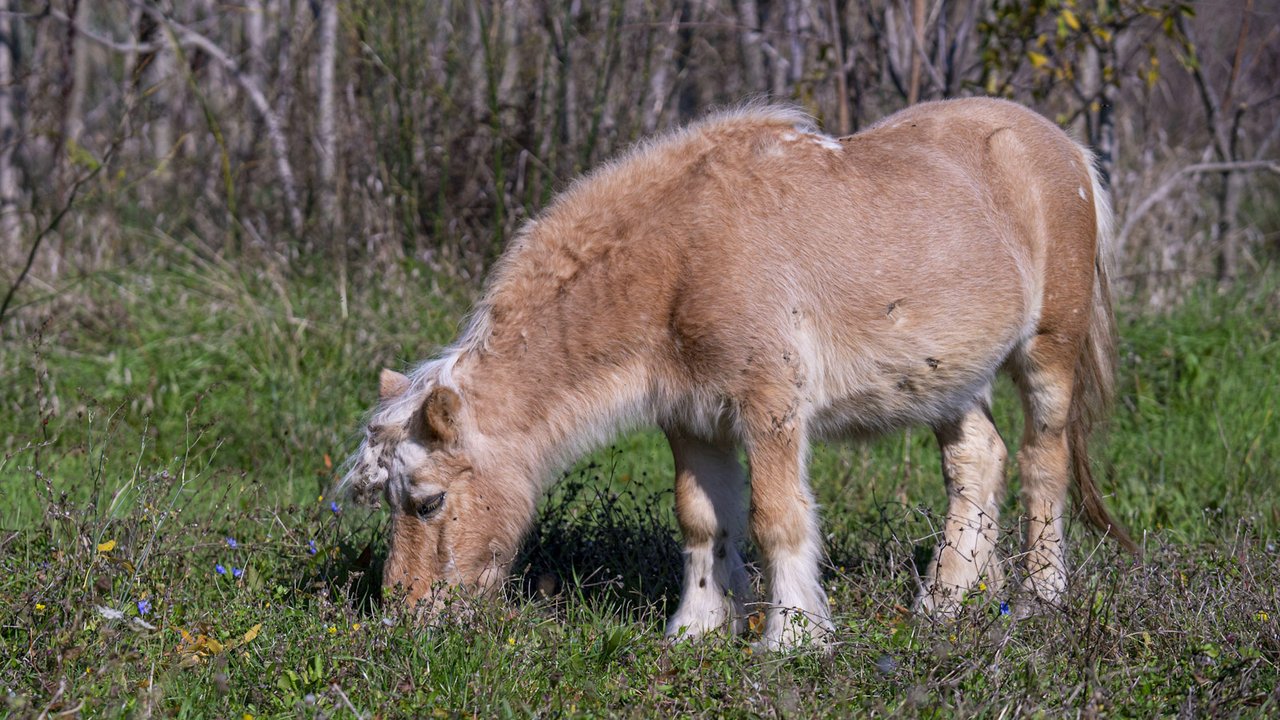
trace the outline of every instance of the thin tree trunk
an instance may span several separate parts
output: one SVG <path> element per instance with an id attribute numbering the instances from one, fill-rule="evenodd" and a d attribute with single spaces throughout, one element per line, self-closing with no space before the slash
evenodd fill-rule
<path id="1" fill-rule="evenodd" d="M 16 56 L 9 0 L 0 0 L 0 245 L 3 249 L 0 259 L 6 268 L 16 267 L 21 260 L 16 254 L 20 246 L 22 226 L 20 211 L 20 193 L 18 172 L 15 163 L 16 148 L 21 136 L 15 111 L 17 104 L 14 97 Z"/>
<path id="2" fill-rule="evenodd" d="M 749 93 L 757 93 L 766 92 L 768 88 L 765 76 L 764 55 L 761 45 L 761 39 L 758 6 L 756 0 L 739 0 L 737 8 L 741 30 L 739 34 L 741 51 L 743 58 L 744 82 Z"/>
<path id="3" fill-rule="evenodd" d="M 63 147 L 55 150 L 62 152 L 68 142 L 77 143 L 83 130 L 83 113 L 84 97 L 89 69 L 84 44 L 77 31 L 78 27 L 84 23 L 84 17 L 87 13 L 88 4 L 75 0 L 70 0 L 67 14 L 72 20 L 67 26 L 66 43 L 64 50 L 64 103 L 62 109 L 62 120 L 61 139 Z"/>
<path id="4" fill-rule="evenodd" d="M 1242 192 L 1243 176 L 1239 173 L 1226 172 L 1222 181 L 1223 189 L 1220 197 L 1219 210 L 1219 217 L 1215 233 L 1217 242 L 1220 247 L 1217 266 L 1217 278 L 1219 282 L 1230 283 L 1236 278 L 1239 272 L 1241 250 L 1240 245 L 1240 234 L 1235 227 L 1235 219 L 1238 215 Z"/>
<path id="5" fill-rule="evenodd" d="M 1099 169 L 1099 179 L 1104 188 L 1110 188 L 1115 169 L 1115 164 L 1118 157 L 1118 141 L 1115 128 L 1114 99 L 1117 93 L 1111 84 L 1104 82 L 1099 98 L 1100 106 L 1097 118 L 1098 141 L 1097 150 Z"/>
<path id="6" fill-rule="evenodd" d="M 661 33 L 655 41 L 663 48 L 658 51 L 657 67 L 649 78 L 649 89 L 650 101 L 644 111 L 644 130 L 646 136 L 654 132 L 662 118 L 662 114 L 667 105 L 667 100 L 671 95 L 671 85 L 667 79 L 676 60 L 676 52 L 677 32 L 680 27 L 680 10 L 671 13 L 671 22 L 667 22 L 667 33 Z"/>
<path id="7" fill-rule="evenodd" d="M 171 156 L 174 152 L 173 111 L 173 94 L 171 87 L 175 77 L 174 56 L 172 48 L 166 43 L 162 42 L 151 58 L 143 73 L 147 88 L 146 92 L 153 110 L 149 121 L 152 155 L 157 163 L 157 180 L 163 181 L 168 178 L 170 172 Z M 148 17 L 153 28 L 157 27 L 152 19 Z M 159 35 L 153 30 L 151 35 Z"/>
<path id="8" fill-rule="evenodd" d="M 923 55 L 925 20 L 925 0 L 912 0 L 912 27 L 913 37 L 908 90 L 908 105 L 914 105 L 919 101 Z"/>
<path id="9" fill-rule="evenodd" d="M 1215 233 L 1217 243 L 1220 247 L 1217 269 L 1218 281 L 1229 284 L 1238 275 L 1240 258 L 1240 234 L 1235 227 L 1243 189 L 1240 174 L 1227 172 L 1223 174 L 1219 205 L 1219 217 Z M 1253 7 L 1253 0 L 1246 0 L 1241 17 L 1231 69 L 1219 108 L 1223 126 L 1228 124 L 1226 117 L 1232 110 L 1234 92 L 1243 62 L 1244 48 L 1248 38 Z M 1227 126 L 1218 135 L 1226 137 L 1224 162 L 1239 161 L 1238 133 L 1246 106 L 1241 104 Z"/>
<path id="10" fill-rule="evenodd" d="M 804 54 L 800 34 L 800 18 L 802 10 L 798 0 L 787 0 L 785 14 L 786 28 L 790 51 L 789 71 L 789 80 L 792 87 L 796 86 L 803 77 Z"/>
<path id="11" fill-rule="evenodd" d="M 247 75 L 260 83 L 266 69 L 265 51 L 266 39 L 266 8 L 263 0 L 248 0 L 245 15 L 245 34 L 248 50 Z"/>
<path id="12" fill-rule="evenodd" d="M 322 0 L 320 9 L 318 66 L 317 70 L 318 116 L 318 165 L 321 219 L 327 233 L 335 232 L 338 221 L 338 204 L 336 182 L 336 153 L 335 80 L 336 48 L 338 17 L 337 0 Z"/>
<path id="13" fill-rule="evenodd" d="M 251 82 L 260 86 L 264 85 L 268 67 L 266 46 L 268 41 L 268 18 L 279 18 L 278 14 L 270 12 L 264 0 L 247 0 L 243 23 L 246 48 L 243 71 Z M 244 130 L 238 134 L 237 152 L 242 161 L 253 167 L 252 159 L 258 147 L 263 128 L 263 122 L 250 111 L 244 122 Z M 248 181 L 253 183 L 253 178 L 249 176 Z M 249 102 L 245 97 L 245 104 Z"/>
<path id="14" fill-rule="evenodd" d="M 852 128 L 850 119 L 848 86 L 843 35 L 843 22 L 838 12 L 835 0 L 828 0 L 829 28 L 833 47 L 835 51 L 834 71 L 836 76 L 836 93 L 838 128 L 839 135 L 844 136 L 850 134 Z"/>

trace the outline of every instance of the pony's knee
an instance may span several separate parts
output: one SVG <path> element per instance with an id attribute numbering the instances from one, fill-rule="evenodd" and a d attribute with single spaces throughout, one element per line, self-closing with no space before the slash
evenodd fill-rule
<path id="1" fill-rule="evenodd" d="M 1023 497 L 1024 502 L 1029 503 L 1039 500 L 1060 501 L 1068 489 L 1070 454 L 1064 434 L 1053 436 L 1042 436 L 1035 441 L 1025 444 L 1018 453 L 1018 463 L 1022 479 Z"/>
<path id="2" fill-rule="evenodd" d="M 952 481 L 949 491 L 958 492 L 962 489 L 956 485 L 966 486 L 974 481 L 983 484 L 999 479 L 1008 454 L 1007 448 L 995 427 L 990 422 L 966 426 L 964 433 L 944 443 L 942 447 L 942 464 L 947 479 Z"/>
<path id="3" fill-rule="evenodd" d="M 986 407 L 969 412 L 957 422 L 941 427 L 935 430 L 940 446 L 943 472 L 952 504 L 962 501 L 968 506 L 990 510 L 999 506 L 998 496 L 1002 489 L 1008 451 Z"/>
<path id="4" fill-rule="evenodd" d="M 791 498 L 784 501 L 757 501 L 754 497 L 750 514 L 752 536 L 768 559 L 776 553 L 792 553 L 813 544 L 816 534 L 816 520 L 812 502 L 806 498 Z"/>

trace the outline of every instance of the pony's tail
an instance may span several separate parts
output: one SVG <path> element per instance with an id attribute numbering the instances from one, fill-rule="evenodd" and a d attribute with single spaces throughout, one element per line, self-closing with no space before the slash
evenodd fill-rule
<path id="1" fill-rule="evenodd" d="M 1102 186 L 1091 153 L 1082 151 L 1090 180 L 1096 220 L 1096 241 L 1091 319 L 1088 331 L 1076 363 L 1068 425 L 1068 440 L 1077 497 L 1087 521 L 1102 533 L 1111 536 L 1130 552 L 1138 553 L 1138 548 L 1125 528 L 1113 518 L 1106 507 L 1091 470 L 1088 442 L 1095 429 L 1105 424 L 1114 399 L 1117 338 L 1107 270 L 1108 256 L 1113 230 L 1113 218 L 1109 194 Z"/>

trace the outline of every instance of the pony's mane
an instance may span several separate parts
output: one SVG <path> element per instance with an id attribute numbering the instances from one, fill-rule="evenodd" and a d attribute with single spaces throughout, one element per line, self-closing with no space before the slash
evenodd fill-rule
<path id="1" fill-rule="evenodd" d="M 640 140 L 614 158 L 606 162 L 574 181 L 561 197 L 565 198 L 574 194 L 581 188 L 612 174 L 626 170 L 632 165 L 674 154 L 683 155 L 688 146 L 706 138 L 712 138 L 728 131 L 741 130 L 791 129 L 805 133 L 819 133 L 813 116 L 797 106 L 782 104 L 769 104 L 763 101 L 751 101 L 730 108 L 718 110 L 702 118 L 660 134 Z M 559 198 L 552 208 L 560 204 Z"/>
<path id="2" fill-rule="evenodd" d="M 440 386 L 458 390 L 453 374 L 457 362 L 466 351 L 483 344 L 488 332 L 488 314 L 482 305 L 468 319 L 465 330 L 454 344 L 444 350 L 438 357 L 422 362 L 407 372 L 408 383 L 406 389 L 396 397 L 380 401 L 367 416 L 365 428 L 405 427 L 417 411 L 422 407 L 433 388 Z M 371 434 L 367 429 L 359 446 L 340 468 L 342 475 L 335 492 L 353 494 L 358 500 L 377 501 L 373 496 L 380 489 L 387 479 L 379 476 L 380 470 L 377 466 L 377 449 L 373 447 Z"/>

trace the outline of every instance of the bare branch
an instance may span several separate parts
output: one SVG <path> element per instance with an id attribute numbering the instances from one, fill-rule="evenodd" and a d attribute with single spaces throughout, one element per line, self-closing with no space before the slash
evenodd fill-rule
<path id="1" fill-rule="evenodd" d="M 0 322 L 1 324 L 17 291 L 28 275 L 43 241 L 58 228 L 64 218 L 72 209 L 81 189 L 98 175 L 110 162 L 119 144 L 119 137 L 102 160 L 92 170 L 72 183 L 63 204 L 54 214 L 50 220 L 35 236 L 23 267 L 0 303 Z"/>
<path id="2" fill-rule="evenodd" d="M 1182 181 L 1191 176 L 1209 173 L 1250 172 L 1269 172 L 1280 175 L 1280 162 L 1259 160 L 1251 161 L 1202 163 L 1183 167 L 1169 177 L 1140 203 L 1133 211 L 1128 213 L 1124 223 L 1116 239 L 1116 246 L 1123 247 L 1136 224 L 1159 202 L 1169 195 Z"/>
<path id="3" fill-rule="evenodd" d="M 78 23 L 61 11 L 51 8 L 48 13 L 48 17 L 68 25 L 79 35 L 103 47 L 122 54 L 129 54 L 134 53 L 141 54 L 158 52 L 165 46 L 161 43 L 136 43 L 119 41 L 84 27 L 83 23 Z"/>

